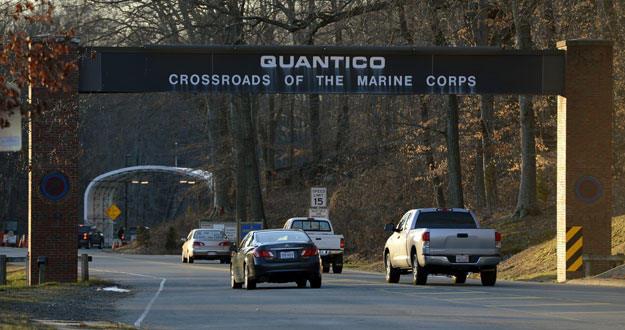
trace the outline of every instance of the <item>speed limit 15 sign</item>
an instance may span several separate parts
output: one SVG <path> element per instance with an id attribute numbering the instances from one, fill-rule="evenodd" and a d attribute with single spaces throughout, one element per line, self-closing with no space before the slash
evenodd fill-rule
<path id="1" fill-rule="evenodd" d="M 311 207 L 319 207 L 323 208 L 327 207 L 327 189 L 324 187 L 315 187 L 311 188 Z"/>

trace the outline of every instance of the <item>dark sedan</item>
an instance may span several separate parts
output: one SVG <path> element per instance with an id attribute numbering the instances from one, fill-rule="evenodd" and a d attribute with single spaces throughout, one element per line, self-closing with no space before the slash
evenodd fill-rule
<path id="1" fill-rule="evenodd" d="M 312 288 L 321 288 L 321 267 L 319 251 L 311 239 L 304 231 L 276 229 L 276 230 L 250 231 L 241 242 L 240 247 L 232 258 L 230 272 L 232 288 L 241 288 L 244 284 L 246 289 L 254 289 L 257 283 L 266 282 L 278 283 L 295 282 L 298 287 L 305 287 L 308 280 Z"/>

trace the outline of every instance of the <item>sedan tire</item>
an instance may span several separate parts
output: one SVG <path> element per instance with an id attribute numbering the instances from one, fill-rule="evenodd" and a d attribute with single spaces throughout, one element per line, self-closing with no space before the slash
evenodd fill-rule
<path id="1" fill-rule="evenodd" d="M 231 265 L 230 269 L 231 285 L 231 287 L 234 289 L 238 289 L 242 288 L 243 283 L 236 282 L 236 279 L 235 279 L 233 267 Z"/>
<path id="2" fill-rule="evenodd" d="M 256 281 L 250 278 L 249 270 L 247 265 L 244 265 L 244 271 L 245 289 L 248 290 L 252 290 L 256 288 Z"/>
<path id="3" fill-rule="evenodd" d="M 467 274 L 468 273 L 459 273 L 454 276 L 454 283 L 457 284 L 462 284 L 466 282 Z"/>
<path id="4" fill-rule="evenodd" d="M 312 278 L 308 281 L 310 281 L 311 288 L 320 288 L 321 286 L 322 279 L 321 276 L 317 276 L 317 277 Z"/>
<path id="5" fill-rule="evenodd" d="M 182 252 L 181 257 L 182 264 L 183 263 L 187 263 L 187 260 L 185 256 L 184 252 Z"/>

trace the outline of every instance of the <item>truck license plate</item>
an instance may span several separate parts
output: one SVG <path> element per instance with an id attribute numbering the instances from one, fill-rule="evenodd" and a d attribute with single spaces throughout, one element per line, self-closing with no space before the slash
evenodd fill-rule
<path id="1" fill-rule="evenodd" d="M 289 251 L 285 252 L 280 252 L 280 258 L 283 259 L 293 259 L 295 258 L 295 254 L 294 251 Z"/>
<path id="2" fill-rule="evenodd" d="M 467 255 L 456 255 L 456 262 L 459 263 L 465 263 L 469 262 L 469 256 Z"/>

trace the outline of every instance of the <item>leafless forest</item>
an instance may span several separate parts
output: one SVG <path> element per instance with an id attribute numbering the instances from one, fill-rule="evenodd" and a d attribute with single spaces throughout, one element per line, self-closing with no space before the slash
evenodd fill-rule
<path id="1" fill-rule="evenodd" d="M 118 94 L 80 96 L 81 192 L 95 176 L 128 165 L 177 165 L 208 170 L 215 174 L 215 188 L 213 194 L 198 188 L 184 191 L 165 185 L 151 192 L 132 191 L 131 208 L 143 212 L 130 222 L 158 227 L 174 226 L 182 237 L 196 219 L 262 221 L 269 227 L 281 226 L 286 218 L 307 214 L 310 186 L 328 186 L 331 218 L 338 232 L 345 235 L 348 252 L 365 256 L 378 254 L 386 238 L 382 230 L 383 223 L 396 222 L 407 209 L 423 207 L 469 207 L 484 219 L 522 218 L 555 208 L 556 96 L 482 95 L 425 95 L 401 96 L 353 95 L 246 95 Z M 74 30 L 84 46 L 142 46 L 147 44 L 413 46 L 494 46 L 509 49 L 550 49 L 560 40 L 586 38 L 614 40 L 615 102 L 613 132 L 613 172 L 616 195 L 620 191 L 625 169 L 625 62 L 625 2 L 608 0 L 462 0 L 253 0 L 173 0 L 151 1 L 111 0 L 54 1 L 57 27 Z M 0 221 L 26 221 L 26 170 L 24 154 L 0 154 Z M 51 26 L 18 26 L 2 17 L 0 27 L 3 38 L 14 29 L 28 29 L 29 34 L 49 33 Z M 615 195 L 615 215 L 623 201 Z"/>

